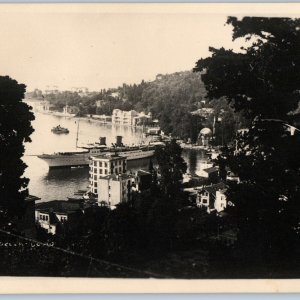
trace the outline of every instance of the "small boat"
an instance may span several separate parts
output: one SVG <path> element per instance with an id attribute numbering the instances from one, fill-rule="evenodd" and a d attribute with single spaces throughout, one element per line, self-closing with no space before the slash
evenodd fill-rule
<path id="1" fill-rule="evenodd" d="M 59 125 L 57 126 L 52 128 L 51 131 L 56 134 L 68 134 L 69 132 L 70 131 L 66 128 L 64 128 Z"/>

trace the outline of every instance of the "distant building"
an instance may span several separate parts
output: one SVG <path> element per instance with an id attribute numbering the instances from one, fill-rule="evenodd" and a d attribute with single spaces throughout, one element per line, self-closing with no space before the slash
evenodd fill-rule
<path id="1" fill-rule="evenodd" d="M 192 115 L 200 116 L 206 119 L 211 115 L 214 113 L 214 109 L 212 108 L 201 108 L 191 112 Z M 204 103 L 205 105 L 205 100 Z"/>
<path id="2" fill-rule="evenodd" d="M 119 109 L 114 109 L 112 113 L 112 123 L 118 125 L 126 125 L 130 126 L 145 125 L 151 124 L 152 120 L 152 116 L 150 112 L 146 115 L 144 112 L 139 113 L 134 110 L 127 111 L 123 111 Z"/>
<path id="3" fill-rule="evenodd" d="M 112 121 L 112 116 L 104 115 L 91 115 L 92 118 L 100 121 L 104 123 L 111 123 Z"/>
<path id="4" fill-rule="evenodd" d="M 133 124 L 133 126 L 145 125 L 149 125 L 152 124 L 152 115 L 150 111 L 147 115 L 143 112 L 141 112 L 138 116 L 134 117 L 132 122 Z"/>
<path id="5" fill-rule="evenodd" d="M 196 201 L 197 206 L 202 207 L 206 207 L 208 212 L 215 210 L 219 212 L 223 211 L 227 206 L 227 199 L 225 194 L 227 187 L 222 181 L 221 183 L 215 184 L 198 189 L 198 193 Z"/>
<path id="6" fill-rule="evenodd" d="M 208 147 L 210 144 L 211 143 L 213 134 L 211 129 L 209 128 L 204 128 L 199 132 L 197 144 L 201 146 Z"/>
<path id="7" fill-rule="evenodd" d="M 161 128 L 159 127 L 151 127 L 147 129 L 146 135 L 160 135 L 161 133 Z"/>
<path id="8" fill-rule="evenodd" d="M 118 125 L 127 125 L 132 126 L 133 124 L 133 118 L 137 116 L 138 114 L 135 110 L 127 111 L 123 111 L 119 109 L 114 109 L 112 115 L 112 123 Z"/>
<path id="9" fill-rule="evenodd" d="M 79 110 L 76 106 L 72 106 L 66 105 L 63 107 L 63 114 L 70 116 L 75 116 L 79 111 Z"/>
<path id="10" fill-rule="evenodd" d="M 97 100 L 96 103 L 96 107 L 101 107 L 105 104 L 105 100 Z"/>
<path id="11" fill-rule="evenodd" d="M 51 108 L 51 105 L 49 101 L 48 101 L 45 100 L 40 102 L 35 106 L 35 110 L 39 112 L 49 112 Z"/>
<path id="12" fill-rule="evenodd" d="M 93 194 L 98 195 L 98 180 L 100 177 L 104 177 L 110 175 L 115 175 L 119 174 L 126 173 L 127 167 L 126 157 L 122 157 L 115 154 L 102 154 L 104 155 L 93 156 L 91 157 L 90 164 L 90 190 Z"/>
<path id="13" fill-rule="evenodd" d="M 116 98 L 120 97 L 120 93 L 118 92 L 112 92 L 111 95 L 111 97 Z"/>

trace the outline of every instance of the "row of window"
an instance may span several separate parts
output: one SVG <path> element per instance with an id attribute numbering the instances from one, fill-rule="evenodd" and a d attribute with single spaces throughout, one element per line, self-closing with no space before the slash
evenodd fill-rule
<path id="1" fill-rule="evenodd" d="M 103 166 L 106 167 L 108 166 L 108 163 L 107 162 L 103 162 Z M 97 166 L 97 161 L 94 161 L 93 164 L 95 167 Z M 102 161 L 98 162 L 100 164 L 98 164 L 101 168 L 102 166 L 102 162 L 100 162 Z"/>
<path id="2" fill-rule="evenodd" d="M 48 221 L 49 220 L 49 216 L 47 215 L 39 215 L 39 219 L 44 221 Z"/>
<path id="3" fill-rule="evenodd" d="M 97 167 L 97 165 L 100 167 L 106 167 L 106 168 L 108 167 L 108 163 L 106 162 L 98 161 L 94 161 L 93 163 L 94 167 Z M 115 165 L 112 161 L 111 166 L 112 167 L 116 166 L 114 165 L 118 166 L 119 165 L 120 167 L 123 163 L 123 160 L 116 160 L 115 163 Z"/>

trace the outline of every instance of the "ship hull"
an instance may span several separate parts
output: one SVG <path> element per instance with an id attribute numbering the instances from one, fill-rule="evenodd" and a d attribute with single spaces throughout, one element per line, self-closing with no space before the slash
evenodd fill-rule
<path id="1" fill-rule="evenodd" d="M 77 153 L 79 154 L 65 155 L 46 155 L 48 154 L 43 155 L 39 155 L 38 157 L 43 160 L 47 163 L 50 169 L 66 168 L 69 167 L 69 168 L 74 167 L 88 167 L 89 165 L 89 157 L 92 155 L 88 153 Z M 154 150 L 147 150 L 143 151 L 122 152 L 118 152 L 118 155 L 127 157 L 127 161 L 136 160 L 147 158 L 154 156 Z M 103 154 L 105 153 L 109 153 L 107 152 L 103 152 Z"/>

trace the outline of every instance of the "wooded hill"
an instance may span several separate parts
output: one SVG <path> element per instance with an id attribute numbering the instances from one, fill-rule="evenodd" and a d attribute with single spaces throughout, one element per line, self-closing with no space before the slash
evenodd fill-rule
<path id="1" fill-rule="evenodd" d="M 81 97 L 76 93 L 67 91 L 56 94 L 45 95 L 45 99 L 50 101 L 56 110 L 62 110 L 62 106 L 67 105 L 79 107 L 79 115 L 92 114 L 103 114 L 110 115 L 115 107 L 124 110 L 129 110 L 133 109 L 139 111 L 151 112 L 154 118 L 157 118 L 163 131 L 168 134 L 187 140 L 189 138 L 193 141 L 195 141 L 200 130 L 205 126 L 212 127 L 213 121 L 213 116 L 218 116 L 222 113 L 222 131 L 216 132 L 217 143 L 226 142 L 231 140 L 236 128 L 243 126 L 240 117 L 235 115 L 232 110 L 224 99 L 220 99 L 210 100 L 206 99 L 206 90 L 201 79 L 201 74 L 190 71 L 184 71 L 163 75 L 161 74 L 157 75 L 155 80 L 148 82 L 143 81 L 139 84 L 130 85 L 126 84 L 116 88 L 102 90 L 98 93 L 94 93 L 88 96 Z M 190 113 L 204 107 L 210 107 L 215 109 L 215 113 L 207 118 L 196 115 Z M 99 101 L 100 106 L 95 105 Z"/>

